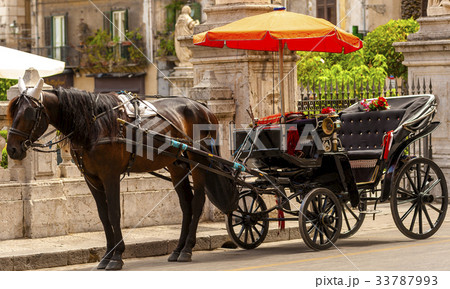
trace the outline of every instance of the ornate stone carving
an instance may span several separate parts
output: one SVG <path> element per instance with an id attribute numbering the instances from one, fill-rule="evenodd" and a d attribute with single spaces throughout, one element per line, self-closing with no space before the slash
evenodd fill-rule
<path id="1" fill-rule="evenodd" d="M 427 12 L 428 16 L 429 16 L 450 15 L 450 0 L 429 0 L 428 5 Z"/>

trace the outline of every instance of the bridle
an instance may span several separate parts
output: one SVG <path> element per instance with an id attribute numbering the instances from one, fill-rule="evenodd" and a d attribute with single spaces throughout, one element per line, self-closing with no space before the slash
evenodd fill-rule
<path id="1" fill-rule="evenodd" d="M 24 98 L 30 105 L 30 107 L 26 108 L 23 116 L 29 120 L 35 120 L 32 129 L 28 133 L 12 127 L 9 129 L 9 133 L 17 135 L 26 139 L 22 144 L 22 149 L 25 151 L 34 146 L 39 147 L 43 146 L 40 144 L 34 144 L 34 142 L 39 139 L 37 138 L 33 141 L 33 136 L 40 125 L 44 116 L 49 122 L 49 118 L 41 99 L 42 99 L 42 95 L 40 93 L 40 100 L 34 97 L 29 95 L 25 92 L 21 93 L 20 98 Z M 37 107 L 32 107 L 34 103 Z"/>

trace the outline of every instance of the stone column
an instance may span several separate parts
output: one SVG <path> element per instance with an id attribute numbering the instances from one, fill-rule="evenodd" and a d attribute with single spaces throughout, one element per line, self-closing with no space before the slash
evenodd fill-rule
<path id="1" fill-rule="evenodd" d="M 420 29 L 417 33 L 409 35 L 407 42 L 395 43 L 396 51 L 402 52 L 404 56 L 404 63 L 408 68 L 408 74 L 409 82 L 416 81 L 425 78 L 427 85 L 431 79 L 433 91 L 438 103 L 437 112 L 435 119 L 441 122 L 441 126 L 432 134 L 433 158 L 441 167 L 444 171 L 448 178 L 450 175 L 450 148 L 447 143 L 450 137 L 450 129 L 448 111 L 450 108 L 450 52 L 450 31 L 448 28 L 450 25 L 450 15 L 419 18 Z M 444 9 L 440 12 L 444 13 Z"/>

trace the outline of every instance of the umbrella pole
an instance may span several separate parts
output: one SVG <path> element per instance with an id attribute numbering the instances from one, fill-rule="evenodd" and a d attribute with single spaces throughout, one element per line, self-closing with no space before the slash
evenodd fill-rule
<path id="1" fill-rule="evenodd" d="M 284 58 L 283 53 L 284 55 L 284 50 L 283 41 L 279 39 L 279 77 L 280 91 L 281 111 L 281 116 L 280 121 L 281 123 L 285 123 L 285 112 L 284 93 L 284 84 L 283 86 L 284 80 L 284 73 L 283 62 Z"/>

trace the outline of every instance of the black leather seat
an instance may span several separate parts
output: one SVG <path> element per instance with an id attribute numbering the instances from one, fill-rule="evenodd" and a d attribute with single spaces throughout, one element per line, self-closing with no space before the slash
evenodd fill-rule
<path id="1" fill-rule="evenodd" d="M 343 146 L 348 152 L 350 160 L 373 159 L 379 158 L 382 152 L 382 145 L 383 137 L 386 132 L 396 129 L 399 125 L 406 110 L 403 109 L 392 110 L 364 112 L 342 113 L 340 117 L 342 125 L 339 136 Z"/>

